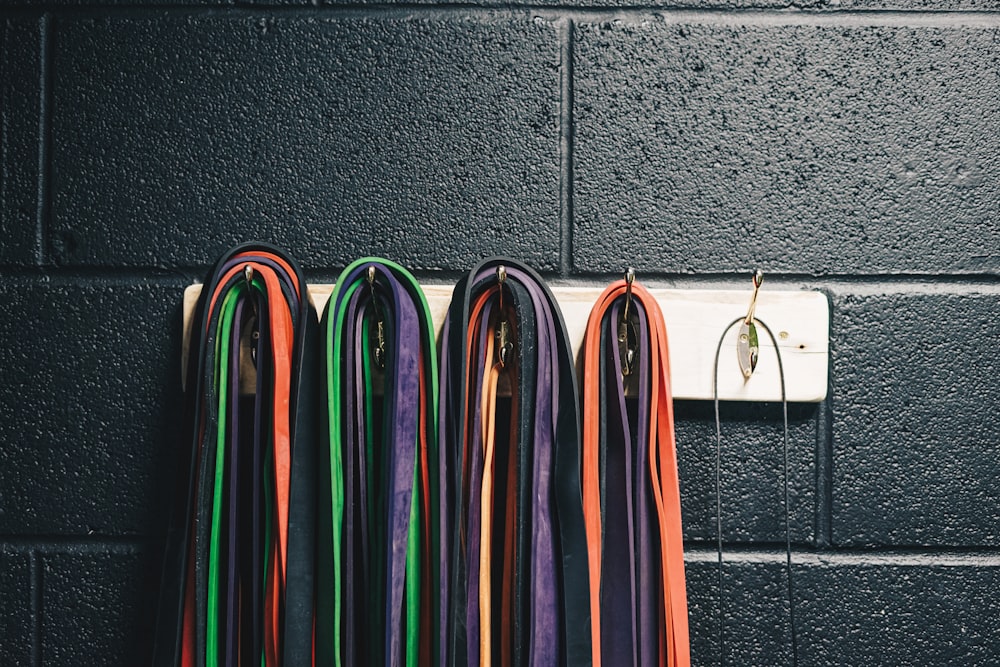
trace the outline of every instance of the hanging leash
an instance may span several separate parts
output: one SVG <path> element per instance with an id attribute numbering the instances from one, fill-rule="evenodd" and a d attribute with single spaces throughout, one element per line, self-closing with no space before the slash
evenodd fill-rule
<path id="1" fill-rule="evenodd" d="M 306 296 L 303 275 L 292 260 L 267 244 L 245 244 L 230 251 L 218 262 L 204 284 L 194 318 L 188 364 L 185 416 L 191 444 L 182 454 L 180 500 L 168 538 L 154 650 L 154 665 L 208 666 L 245 664 L 308 666 L 312 664 L 313 574 L 315 543 L 315 428 L 313 423 L 316 374 L 310 351 L 314 343 L 316 315 Z M 250 385 L 249 396 L 240 389 Z"/>
<path id="2" fill-rule="evenodd" d="M 412 275 L 398 264 L 379 258 L 363 258 L 349 265 L 339 278 L 322 320 L 325 379 L 326 446 L 322 447 L 317 622 L 317 665 L 438 665 L 441 649 L 437 620 L 441 609 L 439 465 L 437 425 L 437 375 L 434 330 L 426 299 Z"/>
<path id="3" fill-rule="evenodd" d="M 688 667 L 690 660 L 680 503 L 666 330 L 658 303 L 642 286 L 634 283 L 634 272 L 630 269 L 625 280 L 613 283 L 599 297 L 589 316 L 584 342 L 583 374 L 583 499 L 587 532 L 594 665 L 664 665 Z M 625 401 L 626 383 L 635 382 L 637 398 L 634 414 Z"/>
<path id="4" fill-rule="evenodd" d="M 572 353 L 557 303 L 534 270 L 507 258 L 493 258 L 480 264 L 458 282 L 442 333 L 441 382 L 441 458 L 443 512 L 442 553 L 448 555 L 442 585 L 449 607 L 440 632 L 447 652 L 442 665 L 590 665 L 592 656 L 587 566 L 587 545 L 581 504 L 579 409 Z M 509 416 L 499 395 L 502 381 L 510 386 Z"/>
<path id="5" fill-rule="evenodd" d="M 783 505 L 786 554 L 787 593 L 793 666 L 798 666 L 798 646 L 796 629 L 792 561 L 790 535 L 789 486 L 789 458 L 788 413 L 784 369 L 780 350 L 773 332 L 766 324 L 755 316 L 757 294 L 764 275 L 758 270 L 753 277 L 754 292 L 746 316 L 735 319 L 725 328 L 717 344 L 713 369 L 713 394 L 716 434 L 716 458 L 715 465 L 718 596 L 718 628 L 720 665 L 725 666 L 724 595 L 721 484 L 721 449 L 722 441 L 719 394 L 718 389 L 720 355 L 724 339 L 733 328 L 739 325 L 737 356 L 742 375 L 748 380 L 756 368 L 759 353 L 758 326 L 767 333 L 775 351 L 779 374 L 783 421 L 782 449 L 783 453 Z"/>

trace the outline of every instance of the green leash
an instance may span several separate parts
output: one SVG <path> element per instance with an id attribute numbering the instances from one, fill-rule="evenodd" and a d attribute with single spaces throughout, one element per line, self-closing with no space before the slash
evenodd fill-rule
<path id="1" fill-rule="evenodd" d="M 317 629 L 318 651 L 338 667 L 350 658 L 372 664 L 394 664 L 398 653 L 407 667 L 416 667 L 424 650 L 437 662 L 440 650 L 438 621 L 441 607 L 438 450 L 437 433 L 437 363 L 433 323 L 425 297 L 413 276 L 398 264 L 377 258 L 362 258 L 345 268 L 330 298 L 323 326 L 329 448 L 330 556 L 328 565 L 332 570 L 330 591 L 319 591 L 320 609 L 329 609 L 330 625 Z M 408 447 L 413 449 L 413 469 L 409 473 L 409 501 L 406 514 L 405 557 L 399 626 L 392 627 L 393 608 L 385 601 L 397 593 L 384 575 L 390 568 L 395 546 L 390 531 L 396 518 L 387 515 L 392 504 L 392 463 Z M 417 435 L 412 443 L 395 442 L 394 434 L 402 427 L 390 419 L 395 410 L 408 410 L 392 404 L 401 389 L 396 370 L 387 367 L 380 413 L 375 384 L 378 364 L 399 362 L 401 351 L 383 347 L 392 340 L 414 347 L 423 381 L 414 387 L 420 395 L 403 397 L 415 422 L 403 425 Z M 363 410 L 362 429 L 356 436 L 364 438 L 363 461 L 366 498 L 348 497 L 348 489 L 357 485 L 345 478 L 345 457 L 356 440 L 353 428 L 358 416 L 346 414 L 346 394 L 360 389 L 361 399 L 354 408 Z M 344 529 L 362 503 L 367 517 L 367 562 L 361 563 L 358 554 L 345 554 Z M 364 623 L 355 623 L 355 637 L 348 636 L 344 617 L 363 605 L 367 612 Z M 416 331 L 393 320 L 399 312 L 415 314 Z M 361 337 L 354 368 L 348 368 L 348 345 L 355 345 L 357 335 Z M 355 600 L 345 600 L 345 577 L 352 577 Z M 430 597 L 429 619 L 421 616 L 422 591 Z M 421 464 L 428 470 L 426 482 L 420 475 Z M 424 417 L 423 433 L 419 430 L 421 413 Z M 421 623 L 426 624 L 422 643 Z"/>

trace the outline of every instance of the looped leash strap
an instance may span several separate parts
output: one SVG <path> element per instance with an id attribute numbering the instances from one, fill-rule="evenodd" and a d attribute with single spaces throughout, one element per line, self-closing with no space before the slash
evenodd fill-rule
<path id="1" fill-rule="evenodd" d="M 572 354 L 557 303 L 534 271 L 513 260 L 495 257 L 480 264 L 458 282 L 442 333 L 441 394 L 442 553 L 447 555 L 442 587 L 449 609 L 442 611 L 442 665 L 590 665 L 592 660 L 586 541 L 581 502 L 579 409 Z M 510 401 L 498 398 L 503 386 L 510 386 Z"/>
<path id="2" fill-rule="evenodd" d="M 630 315 L 626 315 L 627 282 L 618 280 L 600 295 L 589 317 L 584 341 L 583 374 L 583 462 L 582 485 L 588 547 L 594 664 L 690 666 L 689 643 L 679 487 L 666 329 L 658 303 L 642 286 L 632 284 Z M 626 374 L 637 380 L 637 400 L 633 413 L 625 399 Z M 630 342 L 634 331 L 636 346 L 624 360 L 618 346 Z"/>
<path id="3" fill-rule="evenodd" d="M 210 666 L 246 664 L 307 666 L 312 664 L 313 576 L 315 545 L 315 428 L 313 424 L 316 373 L 310 351 L 315 342 L 316 315 L 306 296 L 303 277 L 295 263 L 271 245 L 245 244 L 230 251 L 216 264 L 201 292 L 192 331 L 185 414 L 192 443 L 182 463 L 183 484 L 180 503 L 169 537 L 154 653 L 154 665 Z"/>
<path id="4" fill-rule="evenodd" d="M 423 294 L 412 275 L 398 264 L 376 258 L 363 258 L 349 265 L 339 277 L 322 322 L 325 378 L 326 446 L 322 448 L 317 626 L 317 665 L 430 665 L 439 662 L 440 644 L 437 619 L 441 608 L 437 414 L 437 373 L 433 323 Z"/>
<path id="5" fill-rule="evenodd" d="M 796 629 L 790 529 L 789 488 L 789 452 L 788 415 L 785 378 L 781 353 L 774 335 L 770 328 L 762 321 L 755 318 L 752 322 L 767 333 L 775 350 L 779 375 L 783 420 L 782 446 L 783 456 L 783 503 L 786 553 L 787 595 L 789 614 L 792 665 L 798 665 L 798 645 Z M 719 375 L 719 360 L 724 340 L 729 331 L 745 321 L 745 317 L 739 317 L 730 323 L 724 330 L 719 339 L 716 350 L 713 369 L 713 396 L 716 432 L 716 450 L 715 473 L 718 601 L 718 631 L 719 663 L 721 667 L 726 664 L 725 645 L 723 566 L 722 511 L 721 490 L 721 458 L 722 438 L 718 387 Z"/>

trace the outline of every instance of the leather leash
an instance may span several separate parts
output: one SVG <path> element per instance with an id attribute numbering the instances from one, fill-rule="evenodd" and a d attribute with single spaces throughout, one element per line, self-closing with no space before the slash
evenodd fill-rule
<path id="1" fill-rule="evenodd" d="M 442 333 L 441 394 L 442 554 L 448 554 L 442 578 L 443 597 L 450 603 L 442 612 L 441 640 L 446 649 L 441 665 L 590 665 L 592 659 L 586 536 L 581 505 L 579 408 L 572 353 L 557 303 L 534 271 L 510 258 L 493 258 L 480 263 L 458 282 Z M 501 381 L 510 385 L 511 401 L 498 399 Z"/>
<path id="2" fill-rule="evenodd" d="M 206 666 L 247 664 L 308 666 L 312 664 L 313 587 L 315 540 L 315 365 L 309 353 L 315 343 L 316 315 L 306 296 L 303 276 L 293 261 L 271 245 L 252 243 L 236 247 L 220 259 L 204 284 L 194 318 L 188 366 L 185 413 L 191 445 L 182 455 L 179 503 L 168 537 L 153 660 L 156 665 Z M 252 397 L 241 395 L 240 386 L 248 382 L 248 364 L 240 362 L 247 353 L 251 356 L 255 386 Z"/>
<path id="3" fill-rule="evenodd" d="M 584 339 L 583 370 L 583 501 L 587 533 L 594 664 L 690 666 L 690 659 L 681 515 L 666 329 L 658 303 L 642 286 L 634 283 L 631 271 L 627 279 L 613 283 L 601 294 L 591 312 Z M 631 408 L 625 398 L 626 382 L 638 381 L 635 408 Z"/>
<path id="4" fill-rule="evenodd" d="M 441 608 L 438 468 L 437 379 L 434 328 L 424 295 L 411 274 L 397 264 L 378 258 L 363 258 L 349 265 L 338 279 L 322 322 L 326 396 L 326 446 L 321 448 L 320 528 L 317 621 L 317 665 L 428 665 L 440 662 L 440 639 L 436 621 Z"/>

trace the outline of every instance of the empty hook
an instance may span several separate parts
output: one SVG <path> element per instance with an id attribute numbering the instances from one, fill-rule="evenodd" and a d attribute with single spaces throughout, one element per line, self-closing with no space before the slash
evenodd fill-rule
<path id="1" fill-rule="evenodd" d="M 749 380 L 755 370 L 759 356 L 759 342 L 754 317 L 758 292 L 763 280 L 763 272 L 759 269 L 752 275 L 753 291 L 747 313 L 740 327 L 737 345 L 737 352 L 738 362 L 744 379 Z"/>

